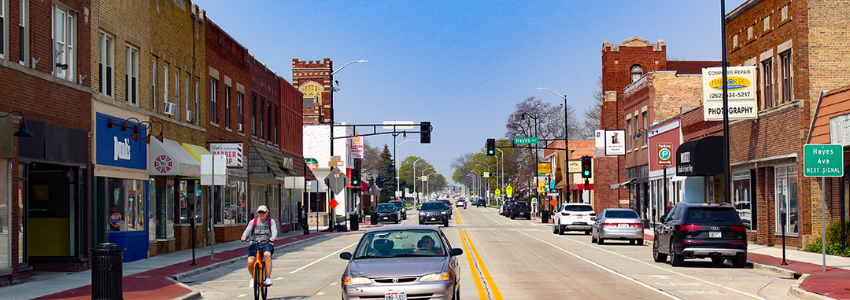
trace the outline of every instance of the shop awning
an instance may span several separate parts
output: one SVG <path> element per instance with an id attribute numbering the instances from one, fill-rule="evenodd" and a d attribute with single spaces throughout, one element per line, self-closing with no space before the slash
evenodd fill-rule
<path id="1" fill-rule="evenodd" d="M 611 184 L 611 189 L 614 190 L 615 190 L 621 187 L 629 184 L 633 182 L 634 180 L 635 179 L 630 179 L 623 182 L 612 185 Z"/>
<path id="2" fill-rule="evenodd" d="M 149 156 L 148 171 L 151 176 L 179 176 L 200 178 L 200 162 L 194 158 L 190 153 L 177 142 L 166 138 L 162 143 L 157 139 L 151 139 L 149 147 Z"/>
<path id="3" fill-rule="evenodd" d="M 249 156 L 249 178 L 276 180 L 282 180 L 287 177 L 299 176 L 294 167 L 294 163 L 292 159 L 288 158 L 279 150 L 271 148 L 265 145 L 252 140 L 250 141 Z"/>
<path id="4" fill-rule="evenodd" d="M 183 142 L 182 147 L 199 162 L 201 161 L 201 156 L 204 155 L 211 155 L 211 154 L 206 148 L 196 145 L 184 143 Z"/>
<path id="5" fill-rule="evenodd" d="M 676 176 L 707 176 L 723 174 L 723 150 L 723 137 L 717 136 L 711 136 L 697 140 L 685 142 L 678 147 L 677 152 L 677 158 Z"/>

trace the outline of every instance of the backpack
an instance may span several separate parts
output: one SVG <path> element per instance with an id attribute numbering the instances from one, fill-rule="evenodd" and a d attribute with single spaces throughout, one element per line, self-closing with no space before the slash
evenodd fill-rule
<path id="1" fill-rule="evenodd" d="M 254 218 L 253 221 L 253 225 L 251 233 L 252 237 L 254 232 L 254 231 L 257 225 L 257 219 L 259 218 Z M 268 223 L 270 228 L 272 225 L 272 218 L 268 218 Z"/>

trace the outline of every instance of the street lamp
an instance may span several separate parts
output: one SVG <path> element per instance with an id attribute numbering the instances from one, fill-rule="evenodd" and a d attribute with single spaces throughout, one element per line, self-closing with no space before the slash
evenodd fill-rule
<path id="1" fill-rule="evenodd" d="M 564 103 L 563 105 L 564 109 L 565 121 L 564 125 L 565 135 L 565 152 L 566 154 L 564 159 L 565 161 L 565 166 L 567 166 L 570 158 L 569 141 L 568 113 L 567 99 L 567 95 L 562 95 L 549 88 L 538 87 L 537 90 L 548 90 L 553 93 L 564 99 Z M 569 172 L 567 169 L 566 184 L 566 188 L 564 202 L 569 204 L 570 200 L 570 193 L 569 189 L 570 183 L 570 177 Z"/>
<path id="2" fill-rule="evenodd" d="M 490 190 L 489 183 L 489 179 L 487 179 L 487 183 L 485 195 L 485 199 L 488 203 L 488 206 L 490 203 L 489 194 Z M 489 177 L 490 169 L 489 165 L 488 164 L 487 167 L 488 171 L 488 175 Z M 477 163 L 476 162 L 476 166 L 484 167 L 485 166 Z M 484 177 L 482 174 L 482 181 Z M 488 176 L 487 178 L 489 178 Z"/>
<path id="3" fill-rule="evenodd" d="M 414 204 L 414 207 L 417 203 L 419 198 L 416 192 L 416 165 L 418 161 L 422 159 L 423 158 L 418 158 L 420 159 L 416 159 L 413 164 L 413 176 L 412 180 L 413 184 Z"/>
<path id="4" fill-rule="evenodd" d="M 535 144 L 534 147 L 535 164 L 533 168 L 533 174 L 535 183 L 533 189 L 534 187 L 536 197 L 538 204 L 542 207 L 540 198 L 539 194 L 538 181 L 538 165 L 539 165 L 537 149 L 538 144 Z M 523 112 L 520 119 L 524 120 L 526 116 L 533 119 L 535 122 L 535 126 L 534 130 L 535 132 L 535 136 L 539 135 L 538 134 L 537 129 L 538 116 L 533 116 L 525 112 Z"/>
<path id="5" fill-rule="evenodd" d="M 369 61 L 362 59 L 361 60 L 349 62 L 330 74 L 331 89 L 330 90 L 330 122 L 329 126 L 330 130 L 329 132 L 330 146 L 330 158 L 334 157 L 334 116 L 335 114 L 333 108 L 334 101 L 333 96 L 336 89 L 333 85 L 334 81 L 333 76 L 338 72 L 347 66 L 353 63 L 365 63 Z M 323 108 L 320 107 L 319 110 L 321 112 Z M 322 123 L 321 118 L 318 123 Z M 347 206 L 349 201 L 346 201 L 346 206 Z M 346 212 L 350 209 L 347 207 Z"/>
<path id="6" fill-rule="evenodd" d="M 427 193 L 426 195 L 429 197 L 427 198 L 430 202 L 431 197 L 430 196 L 431 193 L 430 188 L 430 181 L 428 177 L 433 174 L 435 174 L 434 170 L 432 168 L 431 172 L 425 175 L 422 176 L 426 177 L 426 181 Z"/>
<path id="7" fill-rule="evenodd" d="M 394 154 L 395 158 L 396 172 L 397 172 L 396 176 L 397 182 L 397 188 L 396 193 L 398 196 L 398 194 L 400 190 L 400 179 L 399 168 L 397 163 L 398 157 Z M 396 145 L 396 151 L 394 152 L 398 153 L 398 151 L 401 145 L 409 141 L 415 141 L 412 139 L 407 139 Z"/>
<path id="8" fill-rule="evenodd" d="M 504 183 L 504 173 L 505 173 L 503 161 L 504 157 L 503 151 L 497 148 L 495 149 L 500 152 L 501 155 L 499 156 L 501 164 L 499 171 L 500 169 L 501 173 L 500 171 L 501 186 L 500 184 L 503 193 L 505 192 L 504 189 L 505 188 Z"/>

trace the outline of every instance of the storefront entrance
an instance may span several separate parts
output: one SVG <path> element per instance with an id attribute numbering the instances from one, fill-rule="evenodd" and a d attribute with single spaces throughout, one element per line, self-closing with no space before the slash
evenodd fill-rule
<path id="1" fill-rule="evenodd" d="M 30 262 L 36 262 L 43 258 L 73 257 L 83 252 L 85 247 L 85 236 L 80 227 L 87 217 L 85 200 L 85 174 L 77 167 L 38 163 L 20 164 L 21 184 L 20 196 L 26 200 L 25 205 L 26 217 L 24 221 L 26 236 L 26 245 L 24 252 Z"/>

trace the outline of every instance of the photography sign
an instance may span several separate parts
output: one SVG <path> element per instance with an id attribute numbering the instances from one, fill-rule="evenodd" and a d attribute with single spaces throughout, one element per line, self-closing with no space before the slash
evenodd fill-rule
<path id="1" fill-rule="evenodd" d="M 756 66 L 743 66 L 741 67 L 727 67 L 726 81 L 728 105 L 728 114 L 729 120 L 757 119 L 756 82 Z M 723 121 L 723 75 L 722 68 L 718 67 L 702 69 L 703 89 L 703 112 L 705 121 Z"/>

